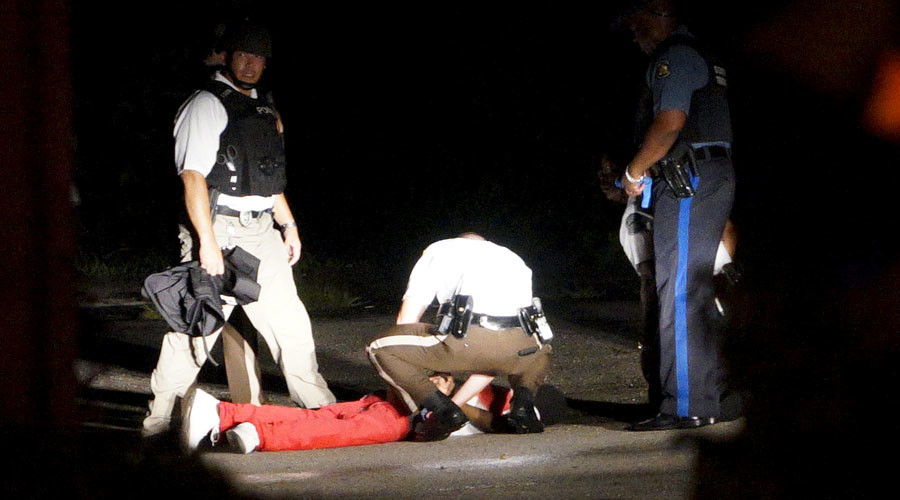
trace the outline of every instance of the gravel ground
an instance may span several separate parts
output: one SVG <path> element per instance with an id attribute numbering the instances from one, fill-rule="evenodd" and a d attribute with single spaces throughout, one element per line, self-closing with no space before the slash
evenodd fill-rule
<path id="1" fill-rule="evenodd" d="M 242 455 L 211 450 L 198 455 L 203 468 L 184 471 L 185 457 L 166 448 L 154 448 L 140 441 L 139 428 L 150 397 L 149 380 L 165 328 L 164 321 L 146 314 L 146 305 L 135 296 L 94 288 L 83 304 L 80 342 L 82 355 L 76 366 L 83 388 L 79 397 L 80 418 L 87 435 L 108 438 L 90 442 L 137 451 L 136 468 L 109 461 L 102 452 L 90 457 L 100 464 L 93 480 L 109 489 L 109 475 L 121 475 L 122 491 L 133 491 L 130 477 L 173 478 L 154 485 L 155 490 L 185 492 L 183 484 L 206 484 L 229 489 L 222 497 L 255 498 L 342 498 L 360 496 L 379 498 L 439 498 L 545 498 L 562 493 L 571 498 L 687 498 L 693 489 L 697 447 L 691 439 L 728 439 L 740 432 L 741 422 L 716 425 L 696 431 L 651 433 L 622 432 L 628 423 L 646 415 L 645 394 L 636 339 L 638 303 L 626 302 L 544 303 L 555 334 L 553 370 L 547 388 L 538 394 L 560 412 L 542 416 L 549 425 L 544 433 L 525 436 L 495 435 L 450 439 L 437 443 L 390 443 L 374 446 Z M 385 386 L 365 357 L 364 346 L 393 323 L 394 311 L 370 309 L 312 316 L 320 370 L 341 401 Z M 267 403 L 291 405 L 282 377 L 261 342 L 260 357 Z M 200 373 L 199 384 L 219 399 L 228 399 L 224 370 L 208 363 Z M 212 356 L 222 359 L 218 346 Z"/>

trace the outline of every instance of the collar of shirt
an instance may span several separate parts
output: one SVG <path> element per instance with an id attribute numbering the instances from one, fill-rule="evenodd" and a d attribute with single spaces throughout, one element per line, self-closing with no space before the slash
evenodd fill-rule
<path id="1" fill-rule="evenodd" d="M 241 93 L 241 89 L 236 86 L 219 70 L 218 72 L 217 70 L 213 79 L 226 84 L 235 90 Z M 256 87 L 250 90 L 250 97 L 254 99 L 258 98 Z"/>

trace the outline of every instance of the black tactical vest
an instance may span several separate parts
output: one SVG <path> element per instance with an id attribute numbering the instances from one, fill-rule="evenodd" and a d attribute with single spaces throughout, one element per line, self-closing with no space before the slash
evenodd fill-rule
<path id="1" fill-rule="evenodd" d="M 697 51 L 707 64 L 708 80 L 705 86 L 694 91 L 691 98 L 691 105 L 686 123 L 673 150 L 678 149 L 678 144 L 693 144 L 713 142 L 732 142 L 732 132 L 729 107 L 727 99 L 727 79 L 725 69 L 717 59 L 700 45 L 692 36 L 678 34 L 669 37 L 658 46 L 651 58 L 654 66 L 660 55 L 672 46 L 679 45 L 686 45 Z M 653 111 L 652 97 L 648 87 L 642 95 L 636 126 L 645 130 L 652 121 Z"/>
<path id="2" fill-rule="evenodd" d="M 285 158 L 283 138 L 277 129 L 277 120 L 274 109 L 266 100 L 248 97 L 222 82 L 210 81 L 205 88 L 219 98 L 226 110 L 229 122 L 221 135 L 216 163 L 206 179 L 209 188 L 216 188 L 221 193 L 233 196 L 246 196 L 250 195 L 269 196 L 282 193 L 286 186 Z"/>

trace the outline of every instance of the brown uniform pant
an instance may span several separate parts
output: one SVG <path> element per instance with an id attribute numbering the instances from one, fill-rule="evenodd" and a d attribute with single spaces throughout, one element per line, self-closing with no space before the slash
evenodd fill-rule
<path id="1" fill-rule="evenodd" d="M 388 383 L 399 391 L 411 411 L 416 411 L 421 403 L 435 391 L 435 385 L 427 378 L 434 372 L 471 372 L 495 375 L 507 375 L 511 388 L 525 387 L 535 392 L 549 374 L 551 349 L 549 345 L 542 346 L 532 337 L 525 334 L 521 328 L 504 329 L 496 331 L 470 324 L 465 338 L 459 339 L 451 335 L 433 335 L 428 332 L 434 325 L 423 323 L 394 326 L 387 330 L 384 336 L 372 342 L 367 348 L 368 356 L 378 372 Z"/>

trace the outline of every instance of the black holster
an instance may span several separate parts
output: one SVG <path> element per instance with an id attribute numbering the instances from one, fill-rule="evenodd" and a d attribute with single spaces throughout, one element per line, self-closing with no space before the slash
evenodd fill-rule
<path id="1" fill-rule="evenodd" d="M 679 139 L 670 149 L 665 158 L 658 162 L 657 166 L 659 172 L 676 197 L 681 198 L 685 198 L 692 197 L 695 193 L 692 180 L 696 175 L 695 167 L 696 162 L 691 145 L 685 139 Z"/>
<path id="2" fill-rule="evenodd" d="M 664 159 L 658 163 L 658 168 L 662 176 L 676 197 L 681 198 L 685 198 L 692 197 L 695 193 L 692 180 L 695 175 L 691 159 L 689 155 L 687 155 L 678 160 Z"/>
<path id="3" fill-rule="evenodd" d="M 548 344 L 553 338 L 552 329 L 547 321 L 539 298 L 533 297 L 531 306 L 520 308 L 518 314 L 520 325 L 526 335 L 535 336 L 541 344 Z"/>
<path id="4" fill-rule="evenodd" d="M 451 334 L 457 338 L 464 338 L 473 315 L 473 298 L 469 295 L 456 295 L 450 300 L 441 304 L 437 313 L 435 322 L 436 326 L 432 333 L 439 334 Z"/>

